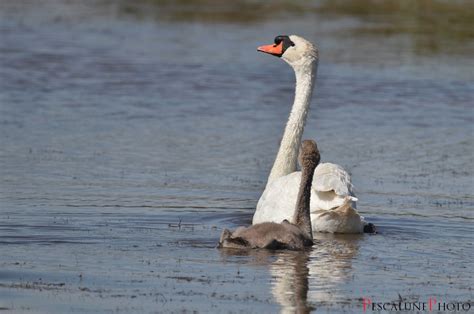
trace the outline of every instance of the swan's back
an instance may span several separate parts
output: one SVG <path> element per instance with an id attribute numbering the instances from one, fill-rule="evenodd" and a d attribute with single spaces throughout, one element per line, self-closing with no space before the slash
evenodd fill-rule
<path id="1" fill-rule="evenodd" d="M 256 211 L 253 218 L 253 224 L 264 222 L 280 222 L 286 219 L 293 217 L 298 191 L 299 183 L 301 179 L 301 172 L 297 171 L 285 176 L 275 179 L 264 191 L 257 205 Z M 311 192 L 310 211 L 327 210 L 339 207 L 344 203 L 346 196 L 354 196 L 350 176 L 343 168 L 335 164 L 329 163 L 321 163 L 316 167 L 312 185 Z M 314 216 L 312 214 L 312 223 L 314 227 Z M 355 209 L 355 202 L 353 206 Z"/>

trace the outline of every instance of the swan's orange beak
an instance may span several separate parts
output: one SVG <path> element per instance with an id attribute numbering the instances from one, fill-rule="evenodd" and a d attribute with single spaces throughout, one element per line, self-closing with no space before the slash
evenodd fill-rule
<path id="1" fill-rule="evenodd" d="M 270 54 L 276 56 L 281 57 L 283 53 L 283 41 L 282 41 L 278 44 L 273 44 L 260 46 L 257 48 L 257 52 L 258 51 Z"/>

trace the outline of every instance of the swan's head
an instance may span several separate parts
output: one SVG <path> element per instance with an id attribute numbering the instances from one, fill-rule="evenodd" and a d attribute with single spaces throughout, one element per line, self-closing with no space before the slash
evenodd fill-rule
<path id="1" fill-rule="evenodd" d="M 320 155 L 316 142 L 312 140 L 304 140 L 302 143 L 301 148 L 299 154 L 299 158 L 300 165 L 304 168 L 314 170 L 319 163 L 320 161 Z"/>
<path id="2" fill-rule="evenodd" d="M 274 38 L 274 44 L 266 45 L 258 47 L 257 50 L 258 51 L 270 54 L 279 57 L 285 61 L 293 67 L 306 64 L 311 63 L 318 60 L 318 49 L 310 42 L 303 38 L 296 35 L 280 35 Z"/>

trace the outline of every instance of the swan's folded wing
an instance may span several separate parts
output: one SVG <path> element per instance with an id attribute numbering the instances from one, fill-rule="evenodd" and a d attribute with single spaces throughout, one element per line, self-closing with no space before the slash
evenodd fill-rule
<path id="1" fill-rule="evenodd" d="M 313 182 L 312 187 L 315 191 L 325 192 L 333 190 L 336 194 L 342 196 L 353 195 L 352 191 L 352 187 L 350 175 L 340 166 L 335 164 L 329 163 L 320 163 L 315 170 Z"/>

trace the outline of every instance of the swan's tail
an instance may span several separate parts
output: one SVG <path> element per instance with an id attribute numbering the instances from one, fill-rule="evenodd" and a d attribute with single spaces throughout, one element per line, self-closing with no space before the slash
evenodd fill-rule
<path id="1" fill-rule="evenodd" d="M 353 200 L 354 202 L 358 200 L 358 199 L 352 196 L 349 195 L 345 197 L 344 202 L 342 205 L 335 209 L 336 210 L 345 210 L 351 208 L 352 208 L 352 204 Z"/>

